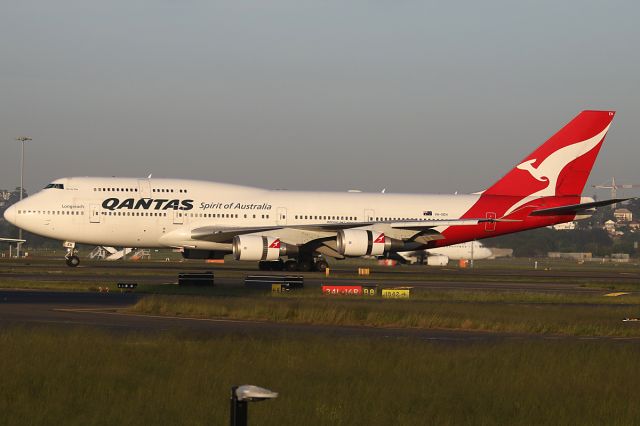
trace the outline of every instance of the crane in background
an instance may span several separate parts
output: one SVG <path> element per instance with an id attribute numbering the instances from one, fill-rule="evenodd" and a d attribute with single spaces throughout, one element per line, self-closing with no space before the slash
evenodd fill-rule
<path id="1" fill-rule="evenodd" d="M 625 189 L 640 188 L 640 184 L 617 184 L 614 177 L 611 178 L 611 183 L 607 183 L 598 185 L 592 185 L 593 188 L 600 189 L 611 189 L 611 198 L 617 198 L 617 194 L 618 190 Z M 615 209 L 617 204 L 612 204 L 610 208 Z"/>

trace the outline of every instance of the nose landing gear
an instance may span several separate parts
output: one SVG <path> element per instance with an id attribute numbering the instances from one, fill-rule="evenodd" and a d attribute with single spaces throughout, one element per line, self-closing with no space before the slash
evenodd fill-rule
<path id="1" fill-rule="evenodd" d="M 62 246 L 66 248 L 67 252 L 65 256 L 65 260 L 68 267 L 76 267 L 80 264 L 80 260 L 77 255 L 77 251 L 75 248 L 75 242 L 69 242 L 65 241 Z"/>

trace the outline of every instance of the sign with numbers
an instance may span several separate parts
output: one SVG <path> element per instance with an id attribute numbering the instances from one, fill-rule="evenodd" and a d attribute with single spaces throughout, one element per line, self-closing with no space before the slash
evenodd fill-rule
<path id="1" fill-rule="evenodd" d="M 347 285 L 323 285 L 322 290 L 323 294 L 328 295 L 362 295 L 362 286 L 354 285 L 351 286 Z"/>

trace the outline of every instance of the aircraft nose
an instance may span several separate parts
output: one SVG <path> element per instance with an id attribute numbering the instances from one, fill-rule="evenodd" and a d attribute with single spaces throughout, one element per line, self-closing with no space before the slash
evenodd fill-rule
<path id="1" fill-rule="evenodd" d="M 13 225 L 16 225 L 17 215 L 17 210 L 15 205 L 11 206 L 5 210 L 4 215 L 5 220 L 6 220 Z"/>

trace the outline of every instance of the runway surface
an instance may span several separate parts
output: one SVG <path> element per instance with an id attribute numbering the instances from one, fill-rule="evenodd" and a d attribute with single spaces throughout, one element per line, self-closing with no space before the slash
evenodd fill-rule
<path id="1" fill-rule="evenodd" d="M 614 284 L 635 284 L 640 282 L 640 269 L 630 268 L 621 271 L 592 269 L 576 270 L 490 269 L 462 270 L 458 268 L 431 268 L 406 266 L 393 268 L 378 268 L 372 271 L 372 275 L 354 278 L 355 267 L 336 268 L 328 277 L 318 273 L 303 273 L 306 286 L 319 286 L 323 284 L 352 284 L 356 279 L 358 284 L 368 285 L 409 286 L 427 290 L 526 291 L 553 293 L 598 293 L 603 291 L 588 284 L 601 284 L 605 287 Z M 242 285 L 245 276 L 252 274 L 283 274 L 287 272 L 263 272 L 255 270 L 255 265 L 214 265 L 210 266 L 202 263 L 182 262 L 165 263 L 161 262 L 138 263 L 128 262 L 86 262 L 77 268 L 68 268 L 59 261 L 35 261 L 31 262 L 0 262 L 0 281 L 38 281 L 94 282 L 99 285 L 121 281 L 132 281 L 140 284 L 153 285 L 175 283 L 179 272 L 190 272 L 213 271 L 216 278 L 216 285 L 231 286 Z"/>
<path id="2" fill-rule="evenodd" d="M 114 331 L 141 332 L 159 332 L 168 331 L 192 333 L 199 335 L 245 335 L 264 336 L 288 334 L 311 335 L 323 334 L 328 336 L 345 337 L 409 338 L 427 340 L 454 341 L 492 341 L 516 336 L 477 332 L 433 330 L 393 329 L 365 327 L 320 326 L 249 321 L 206 319 L 125 314 L 121 309 L 134 304 L 141 296 L 129 293 L 120 294 L 116 293 L 60 292 L 11 290 L 0 290 L 0 326 L 19 325 L 44 325 L 68 327 L 96 327 Z"/>
<path id="3" fill-rule="evenodd" d="M 540 336 L 469 331 L 405 329 L 343 326 L 325 326 L 234 320 L 173 317 L 127 314 L 123 309 L 134 304 L 142 296 L 131 293 L 62 292 L 15 290 L 0 290 L 0 327 L 17 326 L 36 326 L 40 325 L 65 328 L 94 327 L 115 332 L 135 332 L 150 333 L 169 332 L 197 337 L 248 336 L 259 338 L 279 336 L 312 336 L 380 338 L 385 339 L 410 339 L 456 343 L 492 342 L 512 340 L 601 340 L 634 343 L 640 343 L 640 339 L 618 338 Z"/>
<path id="4" fill-rule="evenodd" d="M 147 316 L 127 313 L 124 309 L 136 303 L 142 295 L 137 294 L 112 292 L 108 294 L 88 291 L 52 291 L 44 289 L 68 283 L 82 290 L 107 285 L 113 289 L 117 282 L 136 282 L 152 293 L 165 289 L 154 287 L 175 284 L 179 272 L 214 271 L 216 286 L 242 288 L 245 275 L 265 273 L 248 269 L 241 264 L 220 266 L 186 262 L 165 263 L 161 262 L 138 263 L 126 262 L 86 262 L 78 268 L 68 268 L 59 262 L 34 260 L 15 262 L 0 262 L 0 282 L 5 287 L 21 288 L 21 283 L 29 282 L 32 286 L 42 284 L 43 289 L 32 291 L 0 289 L 0 327 L 12 325 L 44 325 L 66 327 L 93 327 L 122 332 L 174 332 L 208 336 L 240 335 L 265 336 L 282 334 L 311 335 L 320 334 L 339 337 L 405 338 L 437 341 L 486 342 L 510 339 L 557 339 L 552 337 L 466 331 L 404 329 L 366 327 L 324 326 L 248 321 Z M 334 269 L 329 277 L 316 273 L 304 273 L 305 287 L 317 287 L 323 284 L 376 284 L 380 286 L 410 286 L 422 291 L 462 291 L 567 293 L 582 294 L 603 294 L 605 285 L 616 284 L 632 285 L 640 282 L 640 272 L 637 268 L 574 270 L 537 270 L 483 269 L 465 270 L 450 268 L 399 267 L 374 269 L 371 276 L 357 277 L 353 268 Z M 592 283 L 606 284 L 601 288 L 593 288 Z M 640 341 L 640 339 L 609 339 L 605 340 Z M 277 275 L 283 272 L 266 272 Z"/>

